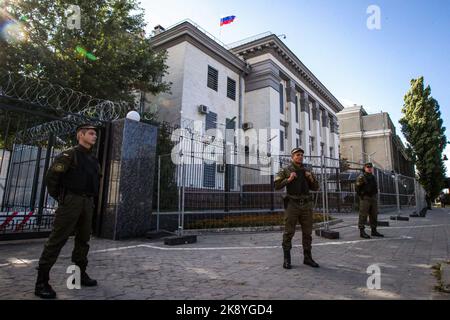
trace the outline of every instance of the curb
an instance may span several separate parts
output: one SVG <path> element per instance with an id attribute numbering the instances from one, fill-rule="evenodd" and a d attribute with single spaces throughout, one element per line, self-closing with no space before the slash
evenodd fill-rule
<path id="1" fill-rule="evenodd" d="M 283 231 L 285 226 L 261 226 L 259 227 L 249 227 L 227 228 L 205 229 L 193 229 L 183 230 L 183 235 L 203 234 L 226 233 L 250 232 L 276 231 Z M 319 223 L 313 223 L 313 230 L 319 229 L 325 225 L 324 221 Z M 336 219 L 328 222 L 329 226 L 338 224 L 344 221 L 342 219 Z M 301 226 L 297 225 L 296 230 L 301 230 Z"/>

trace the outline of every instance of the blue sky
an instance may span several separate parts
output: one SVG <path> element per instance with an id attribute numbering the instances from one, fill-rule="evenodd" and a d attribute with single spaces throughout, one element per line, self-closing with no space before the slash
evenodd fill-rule
<path id="1" fill-rule="evenodd" d="M 180 0 L 148 1 L 142 0 L 142 6 L 146 11 L 149 32 L 157 24 L 168 27 L 184 19 L 191 19 L 226 44 L 268 31 L 288 36 L 283 41 L 341 102 L 362 104 L 369 113 L 384 111 L 388 112 L 397 128 L 397 133 L 401 135 L 399 121 L 403 104 L 403 98 L 408 89 L 412 78 L 424 76 L 425 82 L 431 86 L 433 97 L 439 101 L 445 126 L 450 129 L 450 0 L 419 1 L 415 0 L 339 0 L 289 0 L 283 1 L 253 0 L 240 1 L 234 0 L 223 1 L 213 0 L 184 1 Z M 377 5 L 381 11 L 381 30 L 368 30 L 366 22 L 369 16 L 366 9 L 371 5 Z M 220 16 L 234 15 L 237 17 L 234 23 L 223 27 L 219 26 Z M 450 147 L 445 151 L 450 159 Z"/>

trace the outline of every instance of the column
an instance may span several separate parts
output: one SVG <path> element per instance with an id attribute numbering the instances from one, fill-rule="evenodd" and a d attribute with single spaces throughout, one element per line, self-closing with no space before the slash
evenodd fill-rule
<path id="1" fill-rule="evenodd" d="M 309 137 L 311 133 L 309 126 L 309 98 L 307 92 L 303 91 L 300 94 L 300 120 L 302 124 L 303 131 L 302 140 L 302 145 L 304 150 L 306 154 L 309 154 Z"/>
<path id="2" fill-rule="evenodd" d="M 319 156 L 321 155 L 320 150 L 321 152 L 321 144 L 320 146 L 321 141 L 320 137 L 320 133 L 321 127 L 320 129 L 319 114 L 319 110 L 318 105 L 316 101 L 313 101 L 312 104 L 312 129 L 313 135 L 315 138 L 315 151 L 314 155 Z"/>
<path id="3" fill-rule="evenodd" d="M 286 150 L 287 154 L 295 147 L 296 139 L 296 116 L 295 112 L 296 106 L 295 104 L 296 94 L 295 84 L 291 81 L 287 81 L 287 86 L 286 90 L 288 111 L 286 119 L 288 123 L 285 129 L 288 133 L 288 140 Z M 300 113 L 299 116 L 300 119 Z"/>

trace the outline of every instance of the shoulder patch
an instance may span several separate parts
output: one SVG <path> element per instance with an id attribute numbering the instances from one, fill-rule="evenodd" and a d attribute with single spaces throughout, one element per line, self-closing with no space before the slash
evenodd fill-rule
<path id="1" fill-rule="evenodd" d="M 55 163 L 52 169 L 54 169 L 52 170 L 59 173 L 64 172 L 65 169 L 64 164 L 60 163 Z"/>

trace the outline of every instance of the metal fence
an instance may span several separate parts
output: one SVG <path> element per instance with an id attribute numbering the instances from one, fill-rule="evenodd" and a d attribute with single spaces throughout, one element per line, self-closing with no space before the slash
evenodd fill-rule
<path id="1" fill-rule="evenodd" d="M 104 130 L 103 125 L 109 121 L 118 118 L 123 111 L 124 106 L 103 100 L 99 100 L 75 91 L 32 78 L 3 73 L 0 77 L 0 240 L 40 237 L 47 235 L 52 228 L 56 206 L 55 200 L 48 195 L 44 181 L 45 173 L 54 157 L 63 150 L 75 145 L 75 129 L 81 122 L 90 121 L 101 127 L 96 151 L 98 156 L 104 147 L 103 136 Z"/>
<path id="2" fill-rule="evenodd" d="M 37 139 L 33 141 L 24 138 L 23 133 L 41 123 L 49 120 L 34 114 L 8 108 L 0 107 L 0 119 L 3 125 L 0 134 L 0 170 L 1 174 L 0 189 L 0 236 L 4 237 L 19 233 L 33 233 L 38 236 L 50 230 L 54 219 L 55 201 L 47 196 L 43 181 L 43 174 L 58 149 L 62 148 L 60 136 L 57 140 L 48 135 L 46 139 Z"/>
<path id="3" fill-rule="evenodd" d="M 282 196 L 285 191 L 276 191 L 274 187 L 275 167 L 281 168 L 290 163 L 290 155 L 270 156 L 270 162 L 264 157 L 248 152 L 238 155 L 236 148 L 224 149 L 222 141 L 214 141 L 216 149 L 222 159 L 223 150 L 228 154 L 223 155 L 223 162 L 215 162 L 205 158 L 203 152 L 207 144 L 211 146 L 211 141 L 206 138 L 189 134 L 178 140 L 179 146 L 173 153 L 159 155 L 156 178 L 153 224 L 154 228 L 181 232 L 185 229 L 210 229 L 269 226 L 277 226 L 282 224 Z M 355 180 L 362 172 L 362 165 L 328 157 L 312 156 L 304 156 L 304 162 L 312 171 L 319 181 L 321 187 L 319 191 L 312 193 L 314 204 L 314 212 L 324 214 L 314 219 L 325 219 L 330 214 L 358 212 L 359 199 L 355 191 Z M 420 209 L 424 207 L 424 193 L 413 177 L 407 177 L 375 168 L 374 172 L 379 186 L 379 212 L 387 212 Z M 247 161 L 243 164 L 236 164 L 235 158 L 240 156 Z M 183 158 L 182 163 L 175 164 L 173 160 L 181 154 Z"/>

